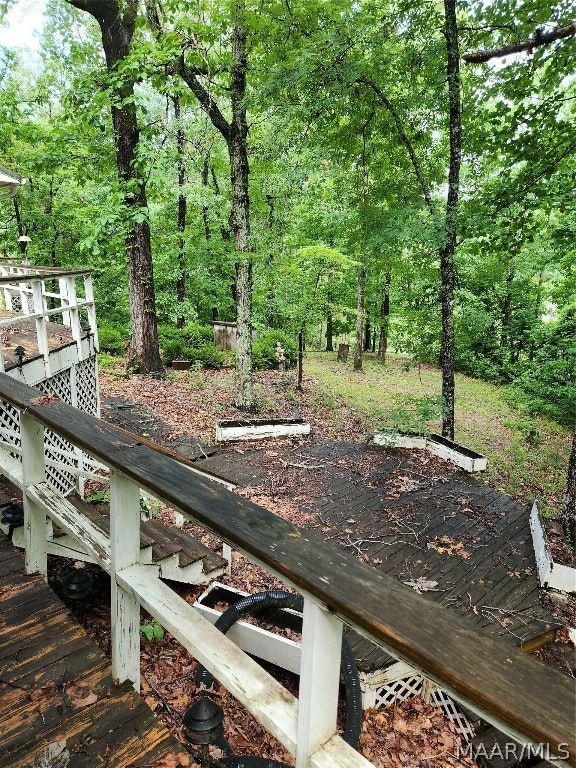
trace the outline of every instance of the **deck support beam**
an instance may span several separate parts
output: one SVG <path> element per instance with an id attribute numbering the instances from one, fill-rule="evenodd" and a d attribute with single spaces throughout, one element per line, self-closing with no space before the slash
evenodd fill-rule
<path id="1" fill-rule="evenodd" d="M 140 688 L 140 604 L 134 593 L 119 585 L 115 576 L 124 569 L 138 563 L 140 558 L 140 494 L 138 486 L 116 471 L 112 471 L 110 477 L 110 530 L 112 593 L 112 669 L 114 679 L 118 682 L 131 681 L 138 692 Z"/>
<path id="2" fill-rule="evenodd" d="M 323 607 L 305 597 L 303 615 L 302 644 L 297 735 L 296 768 L 308 768 L 310 757 L 316 750 L 336 733 L 336 726 L 339 686 L 342 637 L 342 622 Z"/>
<path id="3" fill-rule="evenodd" d="M 39 573 L 46 579 L 47 575 L 47 519 L 45 510 L 32 498 L 25 491 L 23 495 L 24 519 L 25 562 L 26 574 Z M 23 411 L 20 415 L 21 444 L 22 454 L 22 479 L 24 491 L 31 486 L 45 481 L 44 426 Z"/>

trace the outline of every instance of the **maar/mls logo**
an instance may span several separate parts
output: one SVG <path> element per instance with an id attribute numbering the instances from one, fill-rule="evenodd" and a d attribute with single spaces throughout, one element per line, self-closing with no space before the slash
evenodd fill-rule
<path id="1" fill-rule="evenodd" d="M 535 758 L 551 761 L 568 759 L 570 755 L 569 745 L 562 743 L 553 752 L 549 744 L 523 744 L 513 741 L 508 742 L 474 745 L 470 743 L 458 746 L 456 754 L 457 757 L 470 757 L 476 760 L 483 758 L 488 761 L 497 758 L 507 761 L 513 759 L 519 762 L 526 759 Z"/>

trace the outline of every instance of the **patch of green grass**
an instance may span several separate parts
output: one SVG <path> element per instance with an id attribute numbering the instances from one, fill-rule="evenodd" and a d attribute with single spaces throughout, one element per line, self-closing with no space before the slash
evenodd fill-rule
<path id="1" fill-rule="evenodd" d="M 456 380 L 456 440 L 488 457 L 488 470 L 483 475 L 487 482 L 522 501 L 536 498 L 545 514 L 554 513 L 558 508 L 565 484 L 571 437 L 568 431 L 556 423 L 541 417 L 530 415 L 506 402 L 505 388 L 457 373 Z M 375 430 L 385 413 L 395 411 L 408 401 L 441 396 L 441 371 L 429 365 L 409 365 L 405 357 L 391 355 L 385 365 L 369 357 L 364 360 L 362 373 L 354 372 L 351 361 L 345 365 L 336 362 L 334 353 L 308 352 L 305 361 L 305 375 L 317 381 L 311 396 L 320 404 L 336 409 L 339 397 L 358 413 L 367 432 Z M 428 425 L 433 431 L 438 431 L 441 425 L 439 420 Z M 358 440 L 364 439 L 365 435 L 359 433 Z"/>

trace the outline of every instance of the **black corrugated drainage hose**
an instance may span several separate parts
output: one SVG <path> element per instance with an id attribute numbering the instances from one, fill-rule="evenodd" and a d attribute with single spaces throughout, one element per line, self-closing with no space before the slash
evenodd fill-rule
<path id="1" fill-rule="evenodd" d="M 271 590 L 243 597 L 228 608 L 218 619 L 215 625 L 224 635 L 240 619 L 269 608 L 284 609 L 291 609 L 299 612 L 303 610 L 303 597 L 280 590 Z M 353 652 L 346 638 L 342 639 L 341 673 L 344 680 L 346 696 L 346 715 L 344 733 L 344 740 L 354 748 L 358 748 L 362 717 L 362 707 L 360 683 Z M 288 768 L 283 764 L 265 758 L 249 756 L 235 756 L 227 742 L 222 738 L 217 745 L 227 756 L 219 761 L 229 768 Z M 196 684 L 211 687 L 214 677 L 201 665 L 196 673 Z"/>

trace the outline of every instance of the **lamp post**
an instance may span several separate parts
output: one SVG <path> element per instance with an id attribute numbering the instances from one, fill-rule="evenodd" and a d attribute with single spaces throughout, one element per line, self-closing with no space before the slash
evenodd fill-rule
<path id="1" fill-rule="evenodd" d="M 31 240 L 30 236 L 25 235 L 21 235 L 18 239 L 19 244 L 23 257 L 23 263 L 28 264 L 27 253 L 28 247 Z"/>
<path id="2" fill-rule="evenodd" d="M 183 719 L 184 730 L 186 738 L 190 743 L 200 747 L 200 755 L 202 768 L 209 768 L 210 762 L 209 745 L 215 743 L 223 734 L 223 722 L 224 714 L 223 710 L 211 697 L 204 693 L 185 713 Z"/>
<path id="3" fill-rule="evenodd" d="M 22 370 L 23 360 L 23 359 L 26 355 L 26 351 L 22 345 L 18 345 L 14 350 L 14 353 L 18 360 L 18 366 L 20 370 Z"/>

